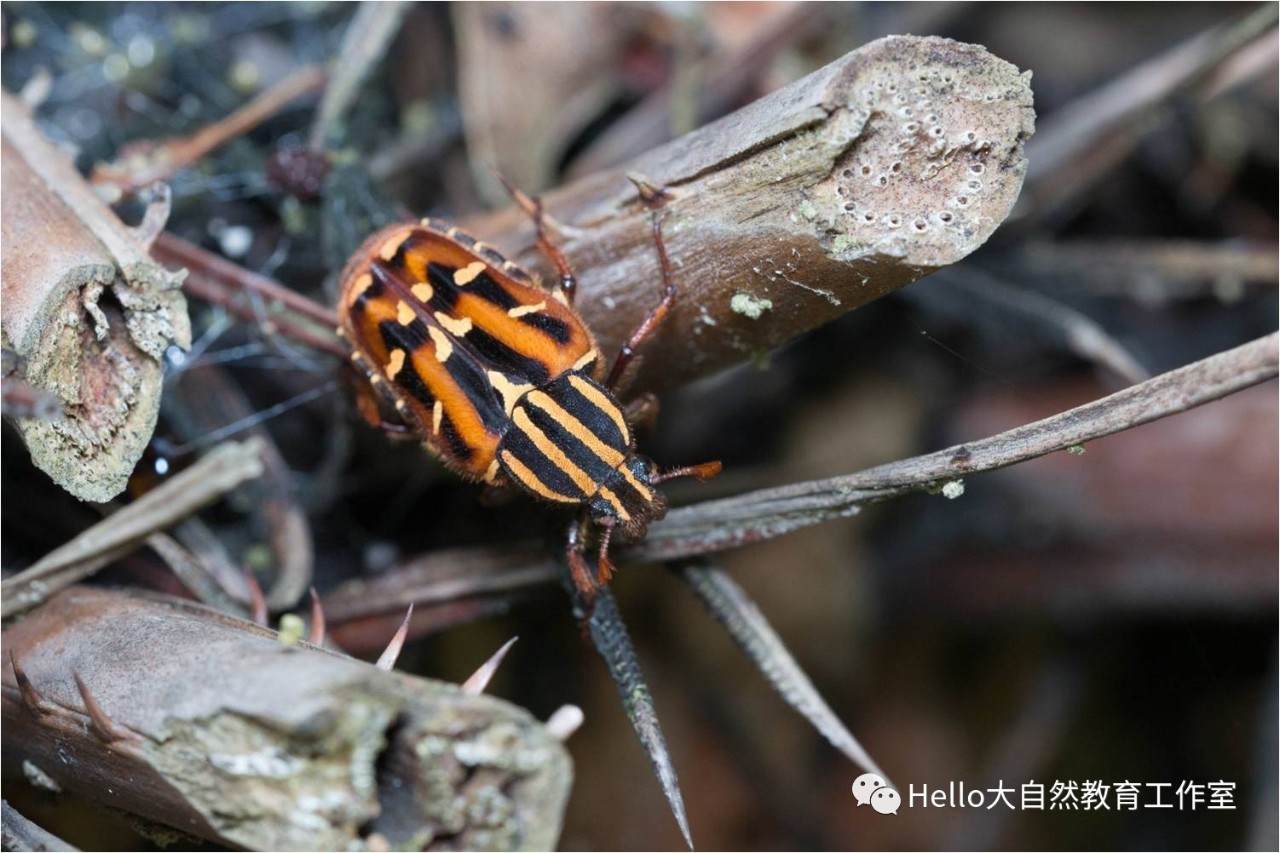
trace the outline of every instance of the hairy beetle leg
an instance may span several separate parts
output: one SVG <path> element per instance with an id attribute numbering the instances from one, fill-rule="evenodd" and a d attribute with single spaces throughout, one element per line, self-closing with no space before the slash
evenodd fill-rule
<path id="1" fill-rule="evenodd" d="M 501 173 L 493 168 L 492 172 L 518 205 L 532 218 L 535 229 L 538 248 L 555 266 L 559 274 L 559 286 L 565 297 L 566 302 L 572 307 L 577 291 L 577 282 L 567 259 L 559 248 L 547 234 L 543 204 L 541 198 L 528 196 L 518 189 Z"/>

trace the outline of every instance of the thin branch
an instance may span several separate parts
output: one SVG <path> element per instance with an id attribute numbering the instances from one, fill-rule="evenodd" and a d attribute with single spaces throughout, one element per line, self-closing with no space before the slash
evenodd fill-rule
<path id="1" fill-rule="evenodd" d="M 48 851 L 74 851 L 79 850 L 65 841 L 40 827 L 25 817 L 6 801 L 0 801 L 0 815 L 2 815 L 2 829 L 0 829 L 0 846 L 7 851 L 28 851 L 34 853 Z"/>
<path id="2" fill-rule="evenodd" d="M 246 480 L 259 476 L 262 470 L 261 449 L 259 442 L 250 441 L 242 443 L 229 443 L 216 448 L 192 466 L 84 532 L 70 542 L 50 553 L 28 569 L 0 584 L 0 612 L 5 618 L 41 603 L 58 591 L 92 574 L 118 557 L 132 550 L 157 532 L 167 528 L 219 498 Z"/>
<path id="3" fill-rule="evenodd" d="M 401 22 L 410 7 L 408 3 L 395 0 L 391 2 L 367 2 L 359 4 L 355 14 L 348 26 L 338 55 L 332 66 L 331 77 L 313 121 L 308 138 L 308 150 L 321 153 L 332 142 L 342 117 L 360 93 L 361 87 L 368 75 L 382 58 L 395 35 L 399 32 Z"/>
<path id="4" fill-rule="evenodd" d="M 996 469 L 1078 445 L 1201 405 L 1277 376 L 1277 333 L 1158 376 L 1083 406 L 977 441 L 843 476 L 788 485 L 678 508 L 650 528 L 648 538 L 622 554 L 629 561 L 664 561 L 723 550 L 788 533 L 827 520 L 856 514 L 863 505 L 910 492 L 933 488 L 970 474 Z"/>
<path id="5" fill-rule="evenodd" d="M 1213 78 L 1214 73 L 1260 38 L 1273 38 L 1278 16 L 1276 3 L 1264 3 L 1242 18 L 1196 36 L 1147 61 L 1051 114 L 1040 123 L 1038 135 L 1028 148 L 1030 167 L 1027 174 L 1027 188 L 1013 215 L 1021 229 L 1085 193 L 1133 151 L 1150 130 L 1161 122 L 1161 111 L 1174 100 Z"/>
<path id="6" fill-rule="evenodd" d="M 326 77 L 324 70 L 317 66 L 307 66 L 297 70 L 224 118 L 202 128 L 192 135 L 158 142 L 145 140 L 126 146 L 117 162 L 96 166 L 90 179 L 95 185 L 112 187 L 121 194 L 133 193 L 158 181 L 164 181 L 230 140 L 243 135 L 273 116 L 295 99 L 318 90 L 324 85 Z"/>
<path id="7" fill-rule="evenodd" d="M 189 273 L 183 289 L 192 296 L 227 309 L 230 313 L 252 322 L 270 325 L 271 330 L 299 343 L 343 359 L 348 358 L 349 350 L 336 335 L 337 317 L 334 311 L 266 277 L 238 265 L 169 233 L 161 233 L 152 247 L 152 254 L 160 263 L 185 267 Z"/>

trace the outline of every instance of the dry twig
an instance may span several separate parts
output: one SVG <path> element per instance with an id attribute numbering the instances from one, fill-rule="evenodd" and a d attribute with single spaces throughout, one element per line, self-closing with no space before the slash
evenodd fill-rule
<path id="1" fill-rule="evenodd" d="M 580 276 L 580 309 L 606 349 L 618 347 L 658 296 L 659 275 L 646 209 L 627 174 L 636 174 L 667 191 L 662 224 L 681 295 L 640 369 L 640 387 L 676 384 L 760 353 L 967 255 L 984 242 L 1013 206 L 1026 167 L 1021 151 L 1034 123 L 1027 77 L 981 48 L 937 38 L 891 37 L 870 44 L 731 115 L 635 159 L 622 168 L 579 180 L 544 197 L 547 211 L 559 227 L 558 237 Z M 534 246 L 531 224 L 513 208 L 468 224 L 475 233 L 510 250 Z M 531 250 L 522 259 L 551 274 Z"/>
<path id="2" fill-rule="evenodd" d="M 262 468 L 260 443 L 251 441 L 242 443 L 228 443 L 213 450 L 194 465 L 89 529 L 22 572 L 0 584 L 0 612 L 6 618 L 43 602 L 56 592 L 84 578 L 136 547 L 158 531 L 165 529 L 217 499 L 246 480 L 260 475 Z"/>

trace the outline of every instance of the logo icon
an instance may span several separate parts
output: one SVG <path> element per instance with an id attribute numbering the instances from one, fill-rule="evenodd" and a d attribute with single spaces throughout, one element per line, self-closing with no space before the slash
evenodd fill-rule
<path id="1" fill-rule="evenodd" d="M 882 777 L 874 773 L 866 773 L 856 778 L 852 786 L 852 792 L 858 806 L 869 805 L 878 813 L 887 815 L 892 814 L 896 815 L 901 804 L 900 794 L 893 788 L 887 785 Z"/>
<path id="2" fill-rule="evenodd" d="M 872 806 L 875 811 L 885 815 L 892 814 L 896 815 L 901 803 L 900 795 L 895 789 L 886 786 L 878 789 L 872 796 Z"/>
<path id="3" fill-rule="evenodd" d="M 875 792 L 886 784 L 882 777 L 874 773 L 866 773 L 856 778 L 852 787 L 852 792 L 858 806 L 869 804 Z"/>

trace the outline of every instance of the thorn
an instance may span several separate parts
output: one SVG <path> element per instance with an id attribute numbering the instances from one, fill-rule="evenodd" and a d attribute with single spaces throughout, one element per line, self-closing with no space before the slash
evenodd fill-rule
<path id="1" fill-rule="evenodd" d="M 43 715 L 53 710 L 52 704 L 41 696 L 29 679 L 25 672 L 17 663 L 12 651 L 10 651 L 9 656 L 12 670 L 24 704 L 35 713 Z"/>
<path id="2" fill-rule="evenodd" d="M 134 734 L 116 724 L 97 702 L 78 673 L 73 670 L 72 675 L 85 706 L 85 712 L 90 719 L 91 729 L 99 739 L 108 744 L 123 740 L 132 740 L 136 738 Z"/>
<path id="3" fill-rule="evenodd" d="M 635 172 L 628 172 L 626 177 L 636 188 L 642 201 L 651 208 L 656 207 L 671 197 L 665 186 L 656 186 L 647 177 Z"/>
<path id="4" fill-rule="evenodd" d="M 308 637 L 308 642 L 313 645 L 319 646 L 323 645 L 326 634 L 326 623 L 322 603 L 313 585 L 310 590 L 312 606 L 311 611 L 311 622 Z"/>
<path id="5" fill-rule="evenodd" d="M 393 669 L 406 639 L 414 606 L 410 604 L 404 620 L 375 664 L 380 670 L 389 671 Z"/>
<path id="6" fill-rule="evenodd" d="M 584 714 L 580 707 L 568 703 L 556 710 L 548 719 L 545 725 L 551 735 L 561 742 L 565 741 L 579 729 L 584 721 Z"/>
<path id="7" fill-rule="evenodd" d="M 509 640 L 470 676 L 460 687 L 461 692 L 468 695 L 478 695 L 483 693 L 507 654 L 519 637 L 514 637 Z"/>
<path id="8" fill-rule="evenodd" d="M 262 627 L 268 627 L 268 617 L 267 604 L 262 589 L 254 574 L 245 567 L 244 572 L 245 580 L 249 590 L 250 600 L 250 616 L 253 622 Z"/>

